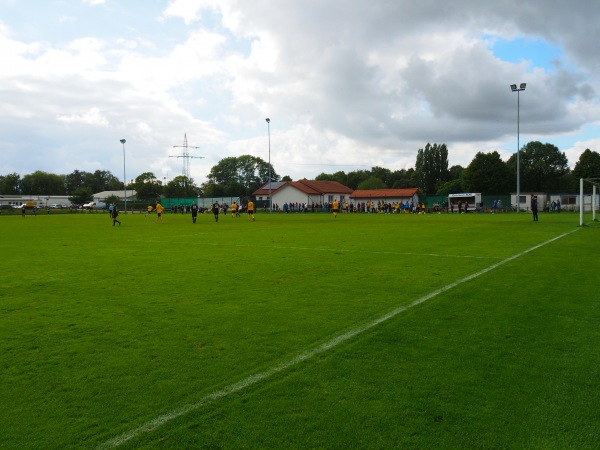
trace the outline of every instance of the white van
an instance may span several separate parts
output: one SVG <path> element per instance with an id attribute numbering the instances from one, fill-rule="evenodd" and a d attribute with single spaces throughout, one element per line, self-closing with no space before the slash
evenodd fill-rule
<path id="1" fill-rule="evenodd" d="M 106 203 L 102 202 L 89 202 L 82 205 L 83 210 L 84 209 L 105 209 L 106 207 Z"/>

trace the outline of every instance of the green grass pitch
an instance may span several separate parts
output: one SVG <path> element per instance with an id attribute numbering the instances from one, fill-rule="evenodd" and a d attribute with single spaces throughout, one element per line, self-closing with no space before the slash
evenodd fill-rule
<path id="1" fill-rule="evenodd" d="M 192 448 L 223 449 L 306 448 L 567 449 L 596 448 L 600 439 L 600 306 L 597 258 L 600 242 L 597 228 L 578 227 L 578 214 L 542 214 L 536 224 L 528 214 L 339 215 L 335 221 L 331 214 L 257 214 L 255 223 L 241 217 L 201 215 L 194 225 L 189 215 L 164 215 L 164 224 L 155 224 L 156 215 L 120 214 L 122 226 L 113 227 L 107 214 L 76 214 L 0 217 L 2 246 L 0 300 L 0 448 Z"/>

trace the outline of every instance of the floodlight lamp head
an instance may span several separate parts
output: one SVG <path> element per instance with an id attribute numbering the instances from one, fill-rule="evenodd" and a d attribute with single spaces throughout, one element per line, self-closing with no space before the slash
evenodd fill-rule
<path id="1" fill-rule="evenodd" d="M 267 123 L 270 123 L 270 118 L 267 118 L 265 119 Z"/>
<path id="2" fill-rule="evenodd" d="M 526 86 L 526 83 L 521 83 L 520 86 L 520 90 L 525 90 Z"/>
<path id="3" fill-rule="evenodd" d="M 516 84 L 512 84 L 510 85 L 512 92 L 513 90 L 513 92 L 517 90 L 517 86 Z"/>
<path id="4" fill-rule="evenodd" d="M 120 141 L 123 145 L 124 143 L 125 145 L 126 141 L 125 139 L 121 139 Z"/>

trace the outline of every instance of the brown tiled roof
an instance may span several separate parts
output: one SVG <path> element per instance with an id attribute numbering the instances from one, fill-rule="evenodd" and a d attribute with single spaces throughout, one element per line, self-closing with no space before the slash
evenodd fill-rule
<path id="1" fill-rule="evenodd" d="M 420 190 L 417 188 L 405 188 L 401 189 L 382 189 L 360 190 L 355 190 L 350 196 L 350 198 L 398 198 L 411 197 Z"/>
<path id="2" fill-rule="evenodd" d="M 287 186 L 292 186 L 302 192 L 309 195 L 330 194 L 352 194 L 353 190 L 335 181 L 326 181 L 308 180 L 304 179 L 302 180 L 282 183 L 276 190 L 275 187 L 276 183 L 273 183 L 271 193 L 273 194 Z M 267 182 L 266 184 L 251 194 L 254 196 L 263 196 L 269 194 L 269 186 Z"/>
<path id="3" fill-rule="evenodd" d="M 291 184 L 293 182 L 272 182 L 271 189 L 271 194 L 272 194 L 282 189 L 287 185 Z M 269 184 L 267 181 L 267 183 L 251 194 L 254 196 L 260 196 L 269 195 Z"/>
<path id="4" fill-rule="evenodd" d="M 300 189 L 299 184 L 306 186 L 306 188 L 311 189 L 314 193 L 325 194 L 325 193 L 332 194 L 350 194 L 354 191 L 338 182 L 334 181 L 327 181 L 309 180 L 303 179 L 293 184 Z"/>

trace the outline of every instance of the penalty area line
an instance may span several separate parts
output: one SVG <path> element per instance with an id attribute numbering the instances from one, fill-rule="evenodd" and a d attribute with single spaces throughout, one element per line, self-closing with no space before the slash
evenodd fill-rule
<path id="1" fill-rule="evenodd" d="M 264 371 L 253 374 L 235 383 L 229 385 L 220 390 L 208 394 L 196 402 L 188 404 L 157 417 L 139 426 L 111 439 L 96 447 L 98 449 L 109 449 L 117 447 L 145 433 L 150 432 L 163 425 L 213 402 L 244 389 L 311 358 L 325 352 L 350 339 L 394 317 L 403 312 L 462 284 L 472 280 L 493 270 L 506 263 L 510 262 L 572 233 L 580 228 L 576 228 L 532 247 L 487 267 L 487 268 L 458 280 L 417 299 L 407 305 L 401 306 L 363 325 L 337 336 L 314 348 L 305 351 Z"/>

